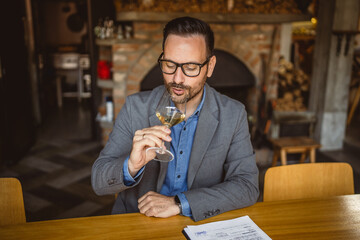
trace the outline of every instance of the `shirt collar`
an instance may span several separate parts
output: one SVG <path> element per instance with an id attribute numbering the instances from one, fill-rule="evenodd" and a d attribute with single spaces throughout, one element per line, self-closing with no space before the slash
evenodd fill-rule
<path id="1" fill-rule="evenodd" d="M 194 114 L 199 115 L 202 108 L 203 107 L 206 93 L 206 87 L 204 86 L 203 90 L 204 88 L 202 99 L 201 101 L 193 115 L 194 115 Z"/>

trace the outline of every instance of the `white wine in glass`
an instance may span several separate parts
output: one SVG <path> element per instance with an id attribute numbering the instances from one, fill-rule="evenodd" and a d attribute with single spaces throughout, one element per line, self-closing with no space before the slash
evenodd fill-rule
<path id="1" fill-rule="evenodd" d="M 183 113 L 175 107 L 167 106 L 162 109 L 158 109 L 160 110 L 156 111 L 156 115 L 162 123 L 162 124 L 167 126 L 169 128 L 181 122 L 185 119 L 185 114 Z"/>
<path id="2" fill-rule="evenodd" d="M 181 122 L 185 119 L 186 106 L 186 102 L 185 104 L 184 112 L 181 111 L 177 108 L 171 104 L 171 96 L 166 89 L 160 101 L 158 106 L 156 109 L 156 115 L 162 124 L 170 128 L 175 125 Z M 152 151 L 153 155 L 155 152 L 155 156 L 153 160 L 161 161 L 166 162 L 172 161 L 174 159 L 174 155 L 168 150 L 166 150 L 161 147 L 151 147 L 146 150 L 147 152 Z"/>

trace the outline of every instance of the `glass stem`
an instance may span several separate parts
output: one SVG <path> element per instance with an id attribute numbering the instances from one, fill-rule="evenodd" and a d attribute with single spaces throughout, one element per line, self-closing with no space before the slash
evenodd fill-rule
<path id="1" fill-rule="evenodd" d="M 165 142 L 166 141 L 162 140 L 162 146 L 159 148 L 161 149 L 160 152 L 161 150 L 160 154 L 164 154 L 165 152 L 164 148 L 162 147 L 165 146 Z M 172 127 L 166 124 L 163 124 L 169 129 Z"/>

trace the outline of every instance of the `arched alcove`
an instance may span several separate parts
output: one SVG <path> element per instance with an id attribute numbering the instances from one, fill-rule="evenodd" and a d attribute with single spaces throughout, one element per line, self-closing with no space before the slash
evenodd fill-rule
<path id="1" fill-rule="evenodd" d="M 214 49 L 214 53 L 217 59 L 217 62 L 212 76 L 207 80 L 208 84 L 215 88 L 220 87 L 220 88 L 231 87 L 231 88 L 236 87 L 247 87 L 255 85 L 255 78 L 253 74 L 243 62 L 233 55 L 223 50 Z"/>
<path id="2" fill-rule="evenodd" d="M 163 84 L 163 78 L 162 73 L 158 65 L 156 64 L 148 73 L 140 84 L 140 90 L 142 91 L 151 90 L 156 87 Z"/>

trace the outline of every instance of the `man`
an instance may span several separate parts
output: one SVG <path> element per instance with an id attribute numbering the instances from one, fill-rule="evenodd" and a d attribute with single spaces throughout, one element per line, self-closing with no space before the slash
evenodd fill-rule
<path id="1" fill-rule="evenodd" d="M 119 193 L 111 213 L 140 212 L 148 216 L 161 217 L 168 217 L 179 214 L 192 217 L 196 221 L 216 215 L 227 211 L 252 205 L 258 199 L 258 173 L 250 140 L 246 113 L 243 104 L 220 94 L 206 84 L 206 79 L 212 75 L 216 62 L 216 57 L 212 54 L 214 47 L 214 37 L 211 28 L 201 20 L 188 17 L 171 20 L 164 28 L 163 51 L 159 58 L 159 64 L 163 73 L 164 85 L 156 88 L 150 92 L 141 92 L 128 97 L 124 106 L 118 116 L 108 142 L 93 166 L 92 173 L 92 185 L 97 195 L 114 194 Z M 186 120 L 169 129 L 161 124 L 154 112 L 164 91 L 168 91 L 172 96 L 172 100 L 176 107 L 183 111 L 186 103 Z M 146 148 L 163 145 L 162 141 L 171 142 L 170 150 L 176 158 L 169 163 L 154 161 L 146 153 Z"/>

